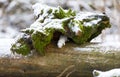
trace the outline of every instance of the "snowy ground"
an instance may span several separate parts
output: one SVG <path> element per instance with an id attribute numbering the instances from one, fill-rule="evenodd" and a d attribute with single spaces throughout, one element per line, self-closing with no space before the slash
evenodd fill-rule
<path id="1" fill-rule="evenodd" d="M 12 44 L 14 40 L 12 39 L 0 39 L 0 55 L 1 57 L 8 56 L 12 54 L 10 50 L 11 44 Z"/>
<path id="2" fill-rule="evenodd" d="M 7 26 L 6 27 L 0 26 L 0 38 L 10 38 L 10 39 L 15 37 L 19 34 L 19 30 L 15 28 Z"/>

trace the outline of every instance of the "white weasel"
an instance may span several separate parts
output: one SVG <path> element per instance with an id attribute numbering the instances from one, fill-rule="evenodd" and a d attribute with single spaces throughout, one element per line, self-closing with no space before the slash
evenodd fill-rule
<path id="1" fill-rule="evenodd" d="M 93 72 L 93 76 L 96 77 L 120 77 L 120 68 L 116 68 L 118 69 L 114 69 L 107 71 L 103 72 L 103 71 L 94 70 Z"/>
<path id="2" fill-rule="evenodd" d="M 57 44 L 58 48 L 62 48 L 63 45 L 65 45 L 65 43 L 67 40 L 67 36 L 61 35 L 59 39 Z"/>

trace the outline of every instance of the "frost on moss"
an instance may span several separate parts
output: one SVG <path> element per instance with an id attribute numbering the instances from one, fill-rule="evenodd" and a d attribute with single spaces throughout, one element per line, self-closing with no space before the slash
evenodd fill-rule
<path id="1" fill-rule="evenodd" d="M 23 55 L 27 55 L 31 53 L 31 46 L 30 41 L 28 35 L 23 34 L 21 38 L 19 38 L 15 44 L 13 44 L 11 49 L 13 52 L 14 53 L 22 54 Z"/>
<path id="2" fill-rule="evenodd" d="M 48 5 L 38 4 L 37 4 L 33 6 L 34 12 L 34 14 L 38 17 L 36 21 L 32 24 L 31 24 L 30 28 L 23 29 L 22 32 L 30 37 L 26 38 L 29 41 L 31 41 L 30 45 L 27 41 L 25 41 L 23 37 L 19 38 L 18 40 L 11 48 L 12 51 L 17 53 L 20 54 L 25 55 L 30 54 L 33 49 L 40 54 L 43 55 L 45 54 L 44 48 L 45 50 L 45 48 L 53 39 L 58 40 L 58 45 L 62 45 L 57 47 L 61 48 L 63 44 L 64 46 L 68 38 L 69 39 L 71 39 L 74 43 L 81 44 L 85 43 L 86 42 L 90 42 L 92 39 L 100 34 L 102 30 L 108 27 L 110 27 L 109 18 L 104 14 L 95 13 L 83 12 L 76 13 L 76 12 L 69 9 L 70 10 L 65 10 L 60 7 L 56 8 L 47 6 Z M 67 39 L 64 39 L 59 37 L 62 36 L 63 36 L 67 38 Z M 57 31 L 60 35 L 55 35 L 55 34 Z M 53 37 L 57 36 L 57 39 Z M 19 42 L 19 44 L 21 45 L 17 46 Z M 59 42 L 61 41 L 62 43 L 62 44 Z M 62 41 L 60 40 L 64 40 Z"/>

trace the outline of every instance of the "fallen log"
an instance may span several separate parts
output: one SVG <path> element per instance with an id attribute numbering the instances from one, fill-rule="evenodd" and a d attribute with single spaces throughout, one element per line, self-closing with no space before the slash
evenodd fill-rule
<path id="1" fill-rule="evenodd" d="M 60 49 L 54 44 L 49 45 L 46 49 L 46 53 L 45 56 L 36 55 L 32 55 L 32 56 L 16 58 L 12 57 L 1 57 L 0 60 L 0 77 L 2 76 L 3 77 L 93 77 L 92 72 L 94 69 L 103 70 L 107 70 L 115 68 L 119 68 L 120 66 L 120 54 L 119 50 L 114 50 L 114 47 L 113 50 L 102 51 L 103 47 L 98 46 L 98 44 L 97 43 L 91 44 L 78 45 L 71 43 L 67 43 L 64 47 Z M 86 47 L 86 51 L 85 49 Z"/>

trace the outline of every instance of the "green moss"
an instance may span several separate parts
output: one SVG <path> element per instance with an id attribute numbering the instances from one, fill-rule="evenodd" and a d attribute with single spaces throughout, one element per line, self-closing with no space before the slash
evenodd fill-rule
<path id="1" fill-rule="evenodd" d="M 59 10 L 56 10 L 55 13 L 52 14 L 56 17 L 54 18 L 56 18 L 60 19 L 68 17 L 75 16 L 76 14 L 74 10 L 73 12 L 70 8 L 68 11 L 66 11 L 60 7 L 59 6 Z"/>
<path id="2" fill-rule="evenodd" d="M 49 44 L 53 36 L 53 32 L 51 31 L 50 30 L 48 35 L 45 35 L 39 32 L 37 32 L 33 34 L 32 34 L 31 38 L 33 43 L 34 48 L 36 51 L 37 52 L 42 55 L 44 55 L 45 54 L 44 49 L 45 48 L 47 44 Z"/>
<path id="3" fill-rule="evenodd" d="M 51 14 L 53 10 L 52 9 L 48 10 L 47 14 L 48 13 L 49 14 Z"/>
<path id="4" fill-rule="evenodd" d="M 98 35 L 102 33 L 102 30 L 108 27 L 112 27 L 111 26 L 109 22 L 109 18 L 107 21 L 99 22 L 101 23 L 96 24 L 96 26 L 94 26 L 93 33 L 92 33 L 90 38 L 88 38 L 87 42 L 89 42 L 94 38 L 98 36 Z"/>
<path id="5" fill-rule="evenodd" d="M 83 27 L 83 29 L 81 35 L 81 36 L 76 35 L 72 36 L 73 41 L 78 44 L 82 44 L 86 42 L 88 39 L 88 37 L 89 39 L 92 33 L 92 29 L 93 31 L 92 27 Z"/>
<path id="6" fill-rule="evenodd" d="M 11 49 L 13 52 L 14 53 L 25 55 L 27 55 L 31 53 L 31 49 L 29 44 L 26 43 L 28 42 L 25 42 L 23 38 L 22 38 L 18 39 L 18 41 L 16 43 L 12 45 Z"/>

